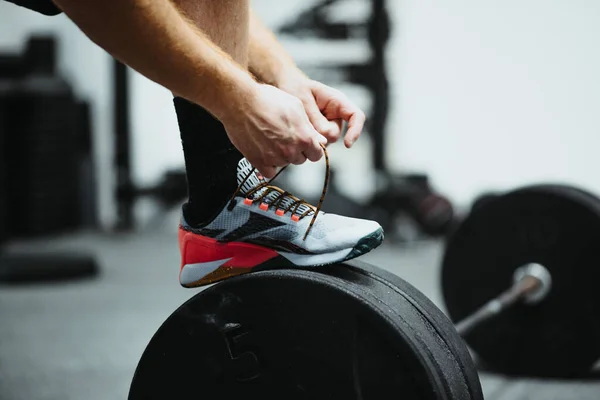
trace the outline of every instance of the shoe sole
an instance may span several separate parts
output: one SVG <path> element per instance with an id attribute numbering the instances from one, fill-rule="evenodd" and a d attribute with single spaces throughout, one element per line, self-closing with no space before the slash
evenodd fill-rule
<path id="1" fill-rule="evenodd" d="M 325 254 L 304 256 L 295 254 L 278 252 L 274 250 L 244 243 L 228 243 L 245 252 L 258 252 L 253 258 L 260 261 L 253 266 L 234 266 L 227 264 L 236 257 L 225 257 L 220 260 L 194 264 L 187 264 L 182 267 L 179 278 L 181 286 L 188 288 L 194 288 L 208 285 L 236 276 L 259 271 L 289 268 L 305 268 L 326 266 L 353 259 L 368 253 L 379 246 L 383 242 L 384 236 L 383 228 L 379 229 L 361 238 L 353 248 Z"/>

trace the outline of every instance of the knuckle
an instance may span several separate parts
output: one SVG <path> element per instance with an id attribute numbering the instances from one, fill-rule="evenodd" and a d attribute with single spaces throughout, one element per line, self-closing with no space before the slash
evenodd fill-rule
<path id="1" fill-rule="evenodd" d="M 339 140 L 341 136 L 341 133 L 337 130 L 331 130 L 330 134 L 328 136 L 330 140 L 335 141 Z"/>
<path id="2" fill-rule="evenodd" d="M 303 135 L 299 137 L 299 142 L 302 146 L 307 147 L 312 146 L 313 142 L 312 138 L 310 136 L 306 135 Z"/>
<path id="3" fill-rule="evenodd" d="M 259 157 L 257 161 L 259 165 L 266 166 L 270 165 L 271 163 L 271 157 L 270 157 L 267 155 L 261 155 L 263 156 Z"/>
<path id="4" fill-rule="evenodd" d="M 327 133 L 329 137 L 333 137 L 338 138 L 340 134 L 338 127 L 335 125 L 333 125 L 335 126 L 329 125 L 327 129 Z"/>
<path id="5" fill-rule="evenodd" d="M 300 98 L 293 96 L 295 97 L 292 97 L 293 104 L 297 107 L 296 108 L 302 107 L 303 109 L 303 102 Z"/>
<path id="6" fill-rule="evenodd" d="M 285 145 L 281 144 L 280 147 L 279 152 L 279 156 L 278 158 L 285 160 L 287 160 L 291 158 L 293 154 L 291 153 L 293 153 L 291 148 Z"/>
<path id="7" fill-rule="evenodd" d="M 321 153 L 323 152 L 315 152 L 312 158 L 311 157 L 311 161 L 315 162 L 320 160 L 321 159 L 323 154 Z"/>
<path id="8" fill-rule="evenodd" d="M 297 157 L 291 162 L 295 165 L 299 165 L 303 164 L 306 160 L 307 159 L 305 155 L 301 153 L 297 155 Z"/>

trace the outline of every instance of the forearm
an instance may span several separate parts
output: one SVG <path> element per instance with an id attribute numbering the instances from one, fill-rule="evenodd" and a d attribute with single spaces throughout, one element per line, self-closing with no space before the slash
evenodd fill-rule
<path id="1" fill-rule="evenodd" d="M 273 32 L 265 26 L 255 13 L 252 10 L 250 18 L 249 71 L 263 82 L 275 86 L 279 86 L 281 82 L 292 76 L 304 75 L 296 65 L 293 59 L 277 39 Z"/>
<path id="2" fill-rule="evenodd" d="M 216 46 L 201 32 L 188 22 L 169 0 L 55 0 L 55 2 L 89 38 L 113 56 L 148 78 L 167 88 L 177 95 L 183 97 L 204 107 L 218 118 L 235 106 L 232 102 L 233 98 L 243 106 L 244 98 L 250 96 L 255 83 L 249 73 L 235 63 L 229 56 Z"/>

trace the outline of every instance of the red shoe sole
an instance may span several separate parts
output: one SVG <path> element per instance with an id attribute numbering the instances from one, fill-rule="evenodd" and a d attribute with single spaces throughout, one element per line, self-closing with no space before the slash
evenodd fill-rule
<path id="1" fill-rule="evenodd" d="M 180 227 L 178 237 L 181 256 L 180 282 L 182 286 L 190 288 L 208 285 L 233 276 L 249 273 L 254 268 L 280 255 L 275 250 L 252 244 L 237 242 L 230 242 L 224 243 L 217 240 L 190 232 Z M 185 267 L 191 265 L 212 264 L 221 260 L 227 260 L 215 270 L 203 276 L 198 276 L 191 280 L 182 281 L 182 273 Z"/>

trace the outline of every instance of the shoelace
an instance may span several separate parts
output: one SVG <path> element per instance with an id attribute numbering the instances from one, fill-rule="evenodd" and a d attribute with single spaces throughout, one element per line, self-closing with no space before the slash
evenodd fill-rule
<path id="1" fill-rule="evenodd" d="M 325 145 L 321 144 L 324 153 L 326 165 L 326 173 L 322 193 L 317 206 L 316 207 L 305 201 L 294 196 L 278 187 L 270 184 L 288 167 L 283 167 L 273 178 L 268 181 L 262 182 L 247 193 L 246 194 L 247 199 L 253 203 L 262 201 L 269 193 L 277 192 L 278 196 L 268 205 L 276 207 L 286 198 L 291 198 L 293 201 L 285 208 L 281 210 L 285 213 L 291 212 L 292 216 L 296 214 L 301 205 L 306 205 L 309 209 L 298 215 L 298 220 L 305 218 L 312 210 L 313 216 L 303 238 L 305 241 L 312 228 L 321 208 L 328 189 L 330 174 L 330 167 L 328 154 Z M 253 167 L 246 175 L 234 193 L 227 208 L 231 211 L 235 205 L 235 197 L 241 190 L 245 182 L 256 172 L 256 168 Z M 253 199 L 250 197 L 264 188 L 266 188 L 261 195 Z"/>

